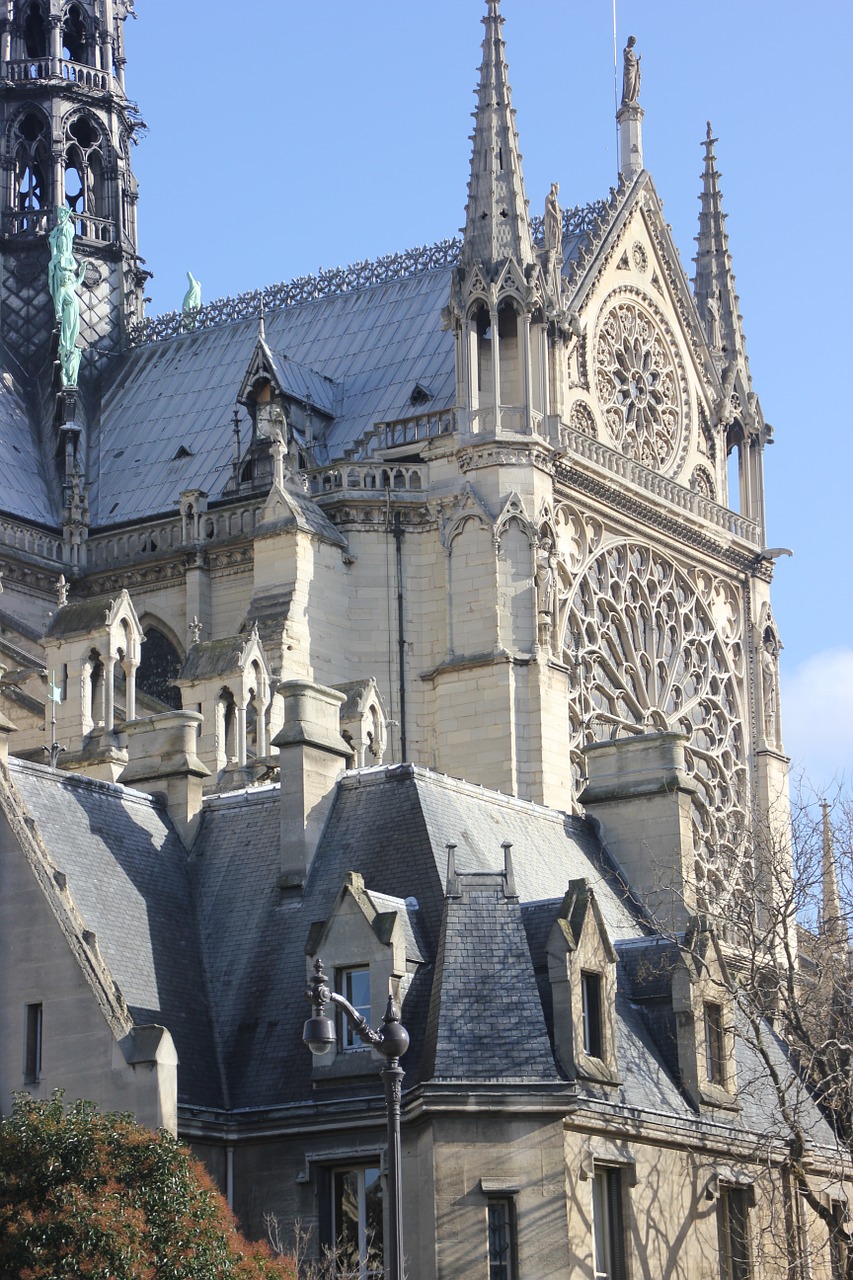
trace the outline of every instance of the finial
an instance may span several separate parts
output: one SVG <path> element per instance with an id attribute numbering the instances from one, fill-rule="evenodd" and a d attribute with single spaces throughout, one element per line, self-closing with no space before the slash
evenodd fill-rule
<path id="1" fill-rule="evenodd" d="M 198 616 L 194 615 L 191 622 L 188 625 L 188 630 L 191 646 L 196 646 L 199 642 L 202 629 L 202 624 L 199 620 Z"/>
<path id="2" fill-rule="evenodd" d="M 60 574 L 55 587 L 58 599 L 58 607 L 62 608 L 66 606 L 68 602 L 68 595 L 69 587 L 64 574 Z"/>
<path id="3" fill-rule="evenodd" d="M 258 334 L 259 340 L 265 340 L 265 307 L 263 290 L 259 296 L 259 306 L 258 317 L 259 325 Z"/>

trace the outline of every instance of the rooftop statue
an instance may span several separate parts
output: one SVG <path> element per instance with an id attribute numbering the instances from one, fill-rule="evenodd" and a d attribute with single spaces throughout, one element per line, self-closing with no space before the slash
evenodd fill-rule
<path id="1" fill-rule="evenodd" d="M 80 328 L 80 308 L 78 292 L 86 270 L 86 264 L 78 264 L 73 256 L 72 250 L 75 231 L 70 209 L 60 206 L 57 210 L 57 224 L 48 236 L 51 253 L 48 271 L 48 281 L 56 318 L 60 325 L 59 340 L 59 353 L 62 387 L 77 387 L 81 352 L 77 345 Z"/>
<path id="2" fill-rule="evenodd" d="M 194 327 L 196 315 L 201 306 L 201 283 L 193 276 L 191 272 L 187 270 L 188 287 L 182 303 L 183 328 L 190 329 Z"/>
<path id="3" fill-rule="evenodd" d="M 622 106 L 637 103 L 639 94 L 641 78 L 641 70 L 640 66 L 641 56 L 634 52 L 634 47 L 636 43 L 636 36 L 630 35 L 623 54 L 624 60 Z"/>

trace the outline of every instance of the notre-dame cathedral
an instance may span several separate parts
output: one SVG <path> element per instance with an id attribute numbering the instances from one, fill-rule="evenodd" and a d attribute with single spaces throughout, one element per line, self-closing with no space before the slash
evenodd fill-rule
<path id="1" fill-rule="evenodd" d="M 749 373 L 711 127 L 705 137 L 695 276 L 686 278 L 644 159 L 640 67 L 632 36 L 624 50 L 618 186 L 583 208 L 555 184 L 535 209 L 525 191 L 498 0 L 487 0 L 464 230 L 460 238 L 208 303 L 192 278 L 180 313 L 146 317 L 131 145 L 141 120 L 126 93 L 123 28 L 133 0 L 0 0 L 0 478 L 0 733 L 4 757 L 0 857 L 0 1111 L 19 1088 L 45 1096 L 56 1086 L 177 1130 L 211 1166 L 247 1230 L 261 1235 L 264 1213 L 308 1224 L 314 1245 L 346 1250 L 365 1277 L 382 1275 L 388 1189 L 378 1057 L 341 1026 L 334 1051 L 314 1061 L 300 1042 L 305 986 L 319 959 L 340 992 L 376 1025 L 391 991 L 411 1036 L 402 1098 L 405 1250 L 412 1279 L 790 1275 L 791 1258 L 828 1256 L 825 1239 L 779 1175 L 778 1117 L 722 994 L 745 893 L 770 901 L 784 879 L 787 784 L 763 499 L 763 451 L 771 436 Z M 831 1183 L 818 1151 L 829 1136 L 815 1113 L 815 1179 Z M 794 1234 L 771 1230 L 783 1200 Z M 774 837 L 757 848 L 756 821 Z"/>

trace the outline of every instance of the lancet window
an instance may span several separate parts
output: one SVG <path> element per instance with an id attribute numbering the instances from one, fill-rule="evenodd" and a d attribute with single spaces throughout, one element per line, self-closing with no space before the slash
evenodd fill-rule
<path id="1" fill-rule="evenodd" d="M 103 141 L 100 132 L 92 119 L 85 115 L 79 115 L 71 122 L 66 131 L 65 172 L 65 198 L 68 206 L 78 218 L 79 234 L 96 239 L 110 239 L 110 233 L 103 221 L 108 215 L 104 177 Z"/>
<path id="2" fill-rule="evenodd" d="M 37 111 L 28 111 L 17 119 L 13 127 L 11 147 L 14 158 L 12 177 L 13 188 L 10 202 L 16 214 L 16 231 L 44 231 L 45 219 L 51 204 L 50 193 L 50 157 L 48 121 Z"/>
<path id="3" fill-rule="evenodd" d="M 91 51 L 92 45 L 86 21 L 82 10 L 79 5 L 71 3 L 67 10 L 62 32 L 63 57 L 71 61 L 92 66 L 93 62 Z"/>
<path id="4" fill-rule="evenodd" d="M 23 37 L 27 58 L 38 59 L 46 57 L 48 52 L 48 25 L 44 5 L 38 0 L 34 0 L 24 12 L 22 27 Z"/>

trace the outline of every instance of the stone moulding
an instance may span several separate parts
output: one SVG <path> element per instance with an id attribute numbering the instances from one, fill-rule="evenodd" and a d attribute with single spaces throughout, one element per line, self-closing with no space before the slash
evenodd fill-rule
<path id="1" fill-rule="evenodd" d="M 200 308 L 193 318 L 193 331 L 248 318 L 256 318 L 262 309 L 267 313 L 305 302 L 338 295 L 369 286 L 412 277 L 431 270 L 456 266 L 462 247 L 461 237 L 453 237 L 433 244 L 354 263 L 347 267 L 322 270 L 316 275 L 308 275 L 231 297 L 216 300 Z M 185 315 L 177 310 L 130 325 L 128 330 L 130 345 L 137 346 L 177 336 L 188 331 Z M 563 211 L 563 236 L 597 234 L 609 210 L 608 201 L 600 201 Z M 542 217 L 534 217 L 530 220 L 535 243 L 542 243 L 544 233 Z"/>

